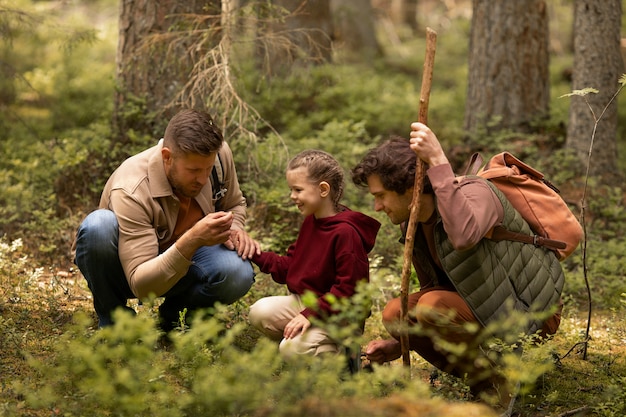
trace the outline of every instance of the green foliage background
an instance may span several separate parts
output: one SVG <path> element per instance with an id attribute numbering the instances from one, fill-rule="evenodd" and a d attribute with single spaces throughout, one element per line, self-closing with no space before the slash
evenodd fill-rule
<path id="1" fill-rule="evenodd" d="M 117 327 L 101 332 L 92 331 L 93 318 L 81 279 L 69 284 L 55 272 L 71 269 L 70 248 L 76 226 L 97 204 L 101 188 L 111 171 L 127 156 L 153 143 L 156 137 L 129 132 L 130 143 L 116 144 L 111 135 L 117 32 L 117 0 L 58 2 L 15 0 L 10 5 L 0 0 L 0 236 L 0 349 L 2 353 L 0 415 L 291 415 L 302 398 L 381 398 L 399 394 L 407 400 L 434 395 L 426 384 L 407 380 L 399 367 L 380 368 L 376 373 L 347 377 L 337 358 L 321 362 L 285 364 L 278 359 L 274 347 L 245 326 L 248 305 L 260 297 L 285 291 L 262 277 L 245 299 L 175 337 L 169 350 L 161 350 L 150 306 L 135 320 L 122 319 Z M 266 79 L 242 61 L 235 80 L 240 94 L 275 130 L 259 131 L 259 140 L 253 143 L 245 137 L 232 138 L 243 189 L 250 203 L 250 232 L 268 249 L 283 251 L 295 238 L 301 218 L 289 201 L 283 172 L 289 156 L 307 148 L 321 148 L 335 155 L 347 172 L 345 204 L 378 218 L 383 225 L 372 258 L 372 315 L 365 333 L 368 339 L 386 334 L 379 324 L 383 301 L 398 293 L 401 253 L 397 229 L 372 208 L 371 197 L 351 184 L 348 172 L 369 147 L 390 134 L 408 135 L 410 121 L 416 119 L 424 46 L 422 37 L 399 32 L 401 43 L 393 43 L 381 32 L 386 59 L 365 65 L 338 63 L 296 71 L 284 79 Z M 458 169 L 472 150 L 481 149 L 485 155 L 507 148 L 545 172 L 562 190 L 575 212 L 580 201 L 581 179 L 575 176 L 575 162 L 563 146 L 569 101 L 557 98 L 572 88 L 566 75 L 571 63 L 569 0 L 551 1 L 553 48 L 551 59 L 551 117 L 534 136 L 511 132 L 467 137 L 462 130 L 467 71 L 468 19 L 435 15 L 427 24 L 437 23 L 438 43 L 429 119 Z M 547 404 L 560 411 L 573 401 L 561 375 L 597 378 L 605 387 L 593 402 L 595 416 L 624 415 L 624 366 L 612 349 L 626 338 L 623 318 L 626 262 L 624 190 L 593 183 L 588 198 L 587 238 L 588 264 L 595 309 L 610 328 L 608 350 L 572 370 L 552 361 L 531 380 L 542 389 L 525 395 L 523 407 Z M 564 298 L 567 321 L 562 327 L 559 351 L 579 342 L 584 323 L 575 321 L 586 312 L 587 302 L 581 258 L 577 252 L 564 263 L 568 275 Z M 511 363 L 506 371 L 522 381 L 521 370 L 553 358 L 553 343 Z M 443 378 L 445 385 L 454 389 L 436 389 L 435 398 L 464 399 L 463 384 Z M 619 149 L 626 149 L 624 122 L 619 129 Z M 73 325 L 73 304 L 63 300 L 78 300 L 82 303 Z M 141 99 L 127 112 L 142 118 Z M 626 120 L 626 106 L 619 106 L 620 121 Z"/>

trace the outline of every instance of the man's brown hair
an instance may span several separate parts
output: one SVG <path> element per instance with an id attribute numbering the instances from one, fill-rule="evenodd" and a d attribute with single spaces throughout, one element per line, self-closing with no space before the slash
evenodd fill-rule
<path id="1" fill-rule="evenodd" d="M 368 187 L 367 178 L 374 174 L 379 176 L 383 186 L 386 190 L 393 191 L 399 194 L 403 194 L 414 186 L 415 180 L 416 161 L 417 156 L 411 148 L 408 140 L 399 136 L 393 135 L 386 140 L 374 148 L 370 149 L 360 162 L 351 171 L 352 179 L 355 185 L 363 187 Z M 426 176 L 423 193 L 432 193 L 432 189 Z"/>
<path id="2" fill-rule="evenodd" d="M 221 148 L 223 141 L 223 136 L 221 130 L 217 127 L 208 113 L 192 109 L 183 109 L 176 114 L 169 122 L 164 135 L 164 147 L 171 149 L 174 155 L 185 154 L 194 154 L 206 156 L 217 151 Z"/>

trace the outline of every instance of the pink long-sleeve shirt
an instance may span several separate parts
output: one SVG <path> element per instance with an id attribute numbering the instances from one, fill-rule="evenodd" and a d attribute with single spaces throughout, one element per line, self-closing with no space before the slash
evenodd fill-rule
<path id="1" fill-rule="evenodd" d="M 434 227 L 439 215 L 449 239 L 455 249 L 461 251 L 475 246 L 495 226 L 503 222 L 504 214 L 502 205 L 488 184 L 483 180 L 471 177 L 456 177 L 449 163 L 432 167 L 427 170 L 428 177 L 432 185 L 436 200 L 436 211 L 427 222 L 418 224 L 417 233 L 422 233 L 428 248 L 431 259 L 439 273 L 438 277 L 431 276 L 420 260 L 414 258 L 413 262 L 422 289 L 432 286 L 437 277 L 440 285 L 451 285 L 444 276 L 435 246 L 434 235 Z"/>

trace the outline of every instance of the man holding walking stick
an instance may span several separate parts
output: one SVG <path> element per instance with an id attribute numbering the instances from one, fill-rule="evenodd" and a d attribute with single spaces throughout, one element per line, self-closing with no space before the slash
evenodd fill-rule
<path id="1" fill-rule="evenodd" d="M 544 336 L 556 333 L 560 320 L 558 281 L 562 283 L 563 273 L 556 257 L 549 251 L 534 246 L 512 241 L 492 241 L 485 237 L 494 226 L 501 225 L 514 229 L 521 216 L 499 192 L 491 187 L 484 179 L 476 177 L 456 177 L 436 135 L 425 124 L 417 122 L 411 125 L 410 141 L 399 137 L 393 137 L 369 151 L 352 171 L 352 179 L 356 185 L 366 187 L 374 198 L 374 210 L 385 212 L 393 224 L 400 225 L 404 241 L 414 189 L 417 157 L 426 164 L 426 176 L 420 200 L 412 257 L 420 288 L 408 297 L 408 324 L 402 320 L 400 297 L 390 300 L 384 309 L 382 320 L 392 339 L 371 341 L 364 352 L 373 363 L 382 363 L 398 359 L 402 354 L 400 338 L 409 325 L 409 348 L 439 369 L 459 377 L 466 377 L 474 394 L 478 396 L 486 392 L 496 394 L 496 402 L 505 408 L 511 401 L 506 381 L 492 369 L 493 361 L 484 353 L 480 331 L 492 321 L 502 318 L 502 311 L 520 310 L 520 305 L 533 306 L 533 311 L 548 312 L 541 320 L 530 319 L 524 331 Z M 529 291 L 536 299 L 524 300 L 515 285 L 518 277 L 527 266 L 524 261 L 528 256 L 540 259 L 542 265 L 530 284 L 538 289 L 548 287 L 550 291 Z M 525 255 L 502 258 L 496 256 L 503 250 Z M 519 333 L 520 328 L 506 329 L 512 337 Z M 511 308 L 506 307 L 511 300 L 522 301 Z M 453 351 L 445 346 L 456 347 Z"/>

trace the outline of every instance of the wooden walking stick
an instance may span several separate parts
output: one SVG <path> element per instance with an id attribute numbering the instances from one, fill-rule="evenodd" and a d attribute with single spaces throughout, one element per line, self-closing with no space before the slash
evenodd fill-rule
<path id="1" fill-rule="evenodd" d="M 422 192 L 425 172 L 424 162 L 419 158 L 417 158 L 414 187 L 409 219 L 407 227 L 405 242 L 401 288 L 401 313 L 403 326 L 401 332 L 401 347 L 403 362 L 405 366 L 410 367 L 410 361 L 408 333 L 408 305 L 409 285 L 411 272 L 412 256 L 414 245 L 414 239 L 417 222 L 417 217 L 420 210 L 420 197 Z M 427 125 L 427 116 L 430 92 L 432 81 L 437 33 L 428 27 L 426 37 L 427 42 L 419 105 L 418 121 Z"/>

